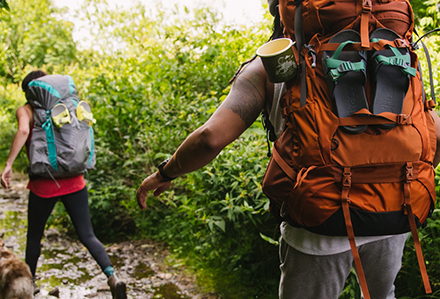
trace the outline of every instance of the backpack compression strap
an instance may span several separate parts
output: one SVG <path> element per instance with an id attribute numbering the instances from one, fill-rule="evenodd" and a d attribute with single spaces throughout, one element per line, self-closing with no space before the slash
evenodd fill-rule
<path id="1" fill-rule="evenodd" d="M 341 202 L 345 223 L 350 245 L 359 279 L 360 285 L 366 299 L 370 298 L 367 284 L 363 270 L 358 250 L 356 245 L 353 227 L 351 220 L 349 204 L 350 204 L 349 192 L 352 182 L 352 169 L 349 167 L 345 167 L 342 174 L 342 185 Z M 409 161 L 406 165 L 406 170 L 404 182 L 404 202 L 403 206 L 405 213 L 407 213 L 410 226 L 415 245 L 416 253 L 426 293 L 432 293 L 420 243 L 418 236 L 415 220 L 410 201 L 411 182 L 417 178 L 416 171 L 413 170 L 413 163 Z M 393 181 L 400 178 L 398 176 L 393 178 L 387 175 Z M 358 176 L 355 182 L 362 179 Z"/>
<path id="2" fill-rule="evenodd" d="M 418 235 L 417 228 L 411 206 L 410 200 L 411 186 L 411 182 L 416 178 L 413 171 L 413 163 L 408 162 L 406 166 L 406 181 L 404 187 L 404 209 L 407 214 L 416 251 L 417 258 L 422 278 L 424 284 L 425 292 L 428 294 L 432 292 L 424 260 L 420 242 Z"/>
<path id="3" fill-rule="evenodd" d="M 366 280 L 361 261 L 359 253 L 356 245 L 354 233 L 350 215 L 349 206 L 350 200 L 349 196 L 349 192 L 351 187 L 351 177 L 352 175 L 350 167 L 345 167 L 344 170 L 342 180 L 342 186 L 341 201 L 346 228 L 349 241 L 355 264 L 356 269 L 363 294 L 365 299 L 370 299 L 370 296 Z"/>
<path id="4" fill-rule="evenodd" d="M 362 6 L 361 25 L 360 33 L 361 35 L 361 46 L 364 48 L 369 48 L 370 44 L 369 33 L 369 20 L 372 8 L 372 4 L 371 0 L 363 0 Z"/>

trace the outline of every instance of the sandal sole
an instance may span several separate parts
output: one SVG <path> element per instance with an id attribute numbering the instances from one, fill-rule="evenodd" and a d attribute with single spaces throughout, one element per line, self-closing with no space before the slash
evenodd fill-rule
<path id="1" fill-rule="evenodd" d="M 378 55 L 389 57 L 394 56 L 394 53 L 389 49 L 375 51 L 371 56 L 370 60 L 373 66 L 370 74 L 372 74 L 372 82 L 371 112 L 374 114 L 379 114 L 383 112 L 391 112 L 397 114 L 402 114 L 403 102 L 409 87 L 409 76 L 403 73 L 400 67 L 380 64 L 374 59 Z M 370 39 L 382 39 L 392 41 L 400 37 L 398 34 L 391 30 L 386 28 L 381 28 L 376 30 L 371 34 Z M 396 124 L 382 124 L 377 126 L 383 129 L 390 129 L 396 126 Z M 407 49 L 398 49 L 403 54 L 409 54 Z"/>
<path id="2" fill-rule="evenodd" d="M 354 113 L 364 108 L 368 109 L 368 105 L 365 93 L 365 89 L 366 77 L 364 73 L 360 72 L 348 72 L 339 78 L 337 82 L 333 82 L 330 80 L 327 82 L 331 92 L 336 108 L 337 114 L 339 118 L 349 117 Z M 338 33 L 329 40 L 329 43 L 341 43 L 347 41 L 360 42 L 361 40 L 360 34 L 353 30 L 345 30 Z M 365 60 L 357 51 L 342 51 L 337 59 L 344 61 L 357 62 Z M 369 126 L 365 125 L 360 125 L 355 127 L 345 126 L 342 127 L 344 131 L 350 134 L 358 134 L 364 131 Z M 325 60 L 332 57 L 334 51 L 325 51 L 323 54 L 323 64 L 326 77 L 327 79 L 329 70 L 328 70 Z"/>

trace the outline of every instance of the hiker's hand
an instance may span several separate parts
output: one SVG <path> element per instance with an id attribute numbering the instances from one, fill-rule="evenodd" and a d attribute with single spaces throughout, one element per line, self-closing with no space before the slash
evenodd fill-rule
<path id="1" fill-rule="evenodd" d="M 12 167 L 7 165 L 6 165 L 1 175 L 1 185 L 5 188 L 7 189 L 10 183 L 10 182 L 12 175 Z"/>
<path id="2" fill-rule="evenodd" d="M 154 190 L 154 191 L 153 195 L 158 196 L 170 187 L 171 182 L 169 181 L 164 182 L 162 178 L 159 174 L 160 173 L 156 172 L 145 179 L 144 180 L 140 186 L 137 191 L 137 201 L 140 208 L 142 210 L 146 209 L 146 195 L 148 191 Z"/>

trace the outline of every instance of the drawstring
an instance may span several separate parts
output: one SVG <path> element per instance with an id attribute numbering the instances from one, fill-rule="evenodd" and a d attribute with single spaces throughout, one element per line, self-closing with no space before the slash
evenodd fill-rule
<path id="1" fill-rule="evenodd" d="M 296 188 L 300 186 L 310 171 L 316 168 L 318 166 L 311 166 L 308 168 L 303 168 L 298 172 L 297 176 L 296 183 L 293 188 L 295 189 Z"/>
<path id="2" fill-rule="evenodd" d="M 56 184 L 58 188 L 61 188 L 59 184 L 48 168 L 46 165 L 47 164 L 43 164 L 45 167 L 47 172 L 52 179 Z"/>

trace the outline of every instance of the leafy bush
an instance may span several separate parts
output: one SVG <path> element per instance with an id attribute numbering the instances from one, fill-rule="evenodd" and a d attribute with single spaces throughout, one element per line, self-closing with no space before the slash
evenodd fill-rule
<path id="1" fill-rule="evenodd" d="M 52 7 L 49 1 L 30 0 L 28 7 L 37 8 L 47 13 L 45 18 L 37 19 L 37 12 L 26 12 L 23 18 L 6 18 L 4 23 L 0 23 L 0 36 L 8 37 L 18 31 L 14 48 L 0 48 L 0 136 L 3 141 L 0 159 L 5 160 L 15 126 L 14 110 L 25 102 L 17 84 L 24 74 L 36 66 L 52 72 L 69 74 L 73 77 L 82 98 L 90 102 L 96 119 L 95 131 L 97 154 L 97 168 L 89 173 L 90 210 L 95 231 L 100 238 L 116 240 L 129 237 L 148 237 L 168 243 L 177 257 L 181 258 L 197 272 L 199 279 L 206 287 L 217 290 L 226 298 L 276 298 L 279 274 L 277 248 L 279 230 L 267 211 L 268 200 L 261 192 L 261 181 L 268 162 L 264 134 L 261 124 L 257 122 L 235 142 L 230 145 L 208 166 L 173 182 L 172 189 L 157 198 L 150 194 L 147 200 L 148 210 L 140 211 L 135 200 L 136 189 L 145 177 L 156 170 L 156 165 L 171 154 L 188 135 L 207 120 L 230 91 L 228 81 L 241 63 L 253 56 L 257 47 L 267 39 L 270 33 L 269 16 L 258 26 L 234 28 L 220 25 L 218 14 L 201 6 L 193 13 L 186 10 L 170 13 L 159 10 L 152 14 L 140 5 L 130 10 L 110 10 L 102 1 L 88 0 L 83 9 L 84 20 L 91 29 L 90 48 L 78 50 L 71 37 L 72 23 L 60 21 L 58 9 Z M 410 240 L 406 246 L 402 270 L 396 283 L 399 296 L 424 296 L 419 273 L 412 244 Z M 427 227 L 420 233 L 433 289 L 439 290 L 437 239 L 440 218 L 438 207 Z M 434 36 L 426 40 L 433 59 L 434 81 L 438 93 L 438 39 Z M 340 298 L 359 298 L 360 292 L 352 273 Z M 419 15 L 436 19 L 432 9 L 435 3 L 420 1 L 413 1 Z M 58 211 L 50 223 L 72 227 L 61 206 Z M 45 25 L 51 33 L 50 47 L 45 47 L 41 36 L 35 28 Z M 21 11 L 11 1 L 11 16 Z M 60 43 L 61 50 L 53 52 L 54 44 Z M 39 55 L 32 56 L 32 44 Z M 426 60 L 422 59 L 423 70 L 427 69 Z M 18 54 L 22 55 L 16 61 L 11 58 Z M 34 24 L 30 28 L 24 27 L 28 23 Z M 20 159 L 24 166 L 25 156 Z"/>
<path id="2" fill-rule="evenodd" d="M 266 24 L 257 29 L 219 27 L 215 15 L 206 8 L 199 8 L 192 19 L 188 16 L 177 18 L 171 26 L 165 21 L 176 17 L 159 13 L 156 20 L 140 7 L 130 12 L 113 12 L 100 7 L 94 12 L 100 16 L 91 20 L 103 20 L 107 26 L 118 28 L 112 34 L 95 32 L 97 52 L 88 52 L 78 60 L 88 68 L 76 70 L 76 81 L 84 98 L 92 103 L 97 123 L 95 127 L 98 169 L 90 173 L 90 208 L 95 229 L 101 237 L 124 235 L 134 222 L 142 235 L 161 240 L 171 245 L 177 255 L 187 257 L 187 263 L 197 268 L 207 284 L 228 294 L 233 279 L 218 279 L 223 274 L 247 278 L 250 286 L 261 280 L 261 288 L 255 288 L 255 294 L 261 294 L 263 289 L 271 285 L 270 294 L 275 294 L 278 281 L 278 265 L 277 248 L 262 239 L 259 233 L 277 239 L 277 229 L 267 211 L 267 200 L 262 193 L 260 184 L 267 163 L 265 139 L 261 124 L 257 123 L 236 142 L 232 144 L 211 164 L 202 170 L 175 181 L 173 190 L 158 199 L 152 196 L 148 198 L 148 211 L 140 212 L 134 199 L 136 190 L 144 177 L 155 170 L 157 164 L 172 153 L 191 132 L 205 122 L 229 91 L 229 81 L 240 63 L 253 56 L 257 46 L 266 40 L 270 32 Z M 110 53 L 99 45 L 116 43 L 121 46 Z M 227 264 L 222 261 L 225 255 L 232 258 Z M 88 61 L 100 61 L 90 65 Z M 99 40 L 103 35 L 106 43 Z"/>

